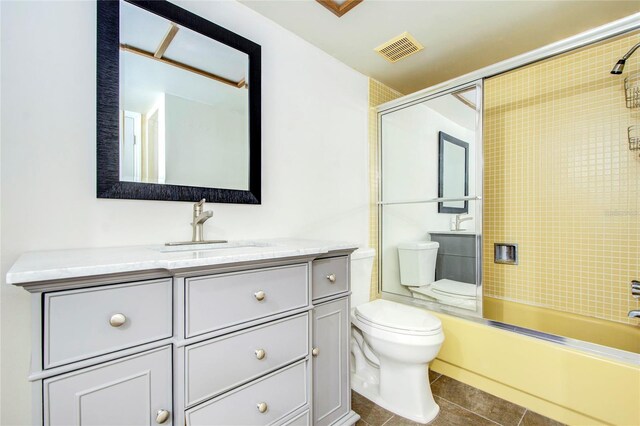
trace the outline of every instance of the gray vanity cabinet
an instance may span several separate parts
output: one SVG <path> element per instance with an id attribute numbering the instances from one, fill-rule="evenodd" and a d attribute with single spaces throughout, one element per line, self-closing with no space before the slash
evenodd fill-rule
<path id="1" fill-rule="evenodd" d="M 313 335 L 312 339 L 313 381 L 313 426 L 346 425 L 354 423 L 358 419 L 350 408 L 350 383 L 349 352 L 350 330 L 349 299 L 350 292 L 349 277 L 349 256 L 337 256 L 313 260 L 312 290 L 314 307 L 312 325 Z"/>
<path id="2" fill-rule="evenodd" d="M 288 257 L 269 258 L 270 251 L 251 260 L 239 260 L 205 264 L 197 257 L 192 265 L 180 258 L 180 268 L 163 270 L 148 269 L 106 272 L 110 269 L 99 263 L 99 275 L 67 277 L 68 271 L 62 268 L 61 276 L 38 281 L 21 281 L 32 294 L 32 370 L 29 379 L 33 385 L 33 423 L 45 426 L 68 425 L 147 425 L 205 426 L 222 425 L 285 426 L 352 426 L 359 418 L 350 408 L 349 358 L 349 256 L 354 247 L 306 253 L 304 246 L 295 246 Z M 44 253 L 37 264 L 49 265 L 50 258 Z M 145 260 L 149 255 L 148 249 L 141 255 Z"/>

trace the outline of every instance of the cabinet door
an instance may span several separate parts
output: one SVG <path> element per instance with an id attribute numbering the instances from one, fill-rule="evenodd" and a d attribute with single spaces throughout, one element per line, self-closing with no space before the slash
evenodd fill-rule
<path id="1" fill-rule="evenodd" d="M 44 381 L 44 425 L 147 425 L 160 423 L 168 425 L 172 422 L 170 412 L 172 404 L 171 379 L 171 347 L 164 347 L 107 363 L 58 376 Z M 163 414 L 169 414 L 165 421 Z"/>
<path id="2" fill-rule="evenodd" d="M 349 330 L 350 330 L 348 297 L 318 305 L 314 308 L 313 319 L 313 414 L 315 426 L 324 426 L 332 423 L 345 415 L 349 412 L 350 391 L 349 386 Z"/>

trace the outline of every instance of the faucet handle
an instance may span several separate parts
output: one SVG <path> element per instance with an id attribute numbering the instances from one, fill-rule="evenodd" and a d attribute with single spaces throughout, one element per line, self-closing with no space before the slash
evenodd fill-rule
<path id="1" fill-rule="evenodd" d="M 206 199 L 204 198 L 199 201 L 200 202 L 195 203 L 195 206 L 202 207 L 206 201 Z"/>

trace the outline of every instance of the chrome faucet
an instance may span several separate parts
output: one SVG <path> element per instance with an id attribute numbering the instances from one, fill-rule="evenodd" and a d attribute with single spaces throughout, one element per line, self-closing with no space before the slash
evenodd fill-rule
<path id="1" fill-rule="evenodd" d="M 467 221 L 473 220 L 473 217 L 467 214 L 458 214 L 454 216 L 456 217 L 452 220 L 452 229 L 450 230 L 457 231 L 461 231 L 460 225 L 464 222 Z"/>
<path id="2" fill-rule="evenodd" d="M 632 310 L 628 312 L 628 317 L 631 318 L 640 318 L 640 310 Z"/>
<path id="3" fill-rule="evenodd" d="M 199 243 L 204 241 L 203 232 L 204 224 L 208 219 L 212 217 L 213 213 L 212 211 L 203 211 L 203 206 L 206 201 L 203 197 L 203 199 L 193 205 L 193 217 L 191 225 L 192 225 L 192 243 Z"/>

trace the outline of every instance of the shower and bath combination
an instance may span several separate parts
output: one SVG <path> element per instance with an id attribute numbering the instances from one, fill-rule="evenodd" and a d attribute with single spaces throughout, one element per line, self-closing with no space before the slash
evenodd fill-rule
<path id="1" fill-rule="evenodd" d="M 627 59 L 640 47 L 640 43 L 636 43 L 621 59 L 619 59 L 611 71 L 611 74 L 618 75 L 622 74 Z M 631 126 L 628 130 L 629 134 L 629 142 L 631 150 L 636 150 L 640 148 L 640 144 L 635 140 L 635 135 L 632 135 L 632 130 L 635 130 L 635 126 Z M 632 294 L 636 299 L 640 297 L 640 282 L 633 280 L 631 284 L 632 288 Z M 631 310 L 628 314 L 628 318 L 640 318 L 640 310 Z"/>

